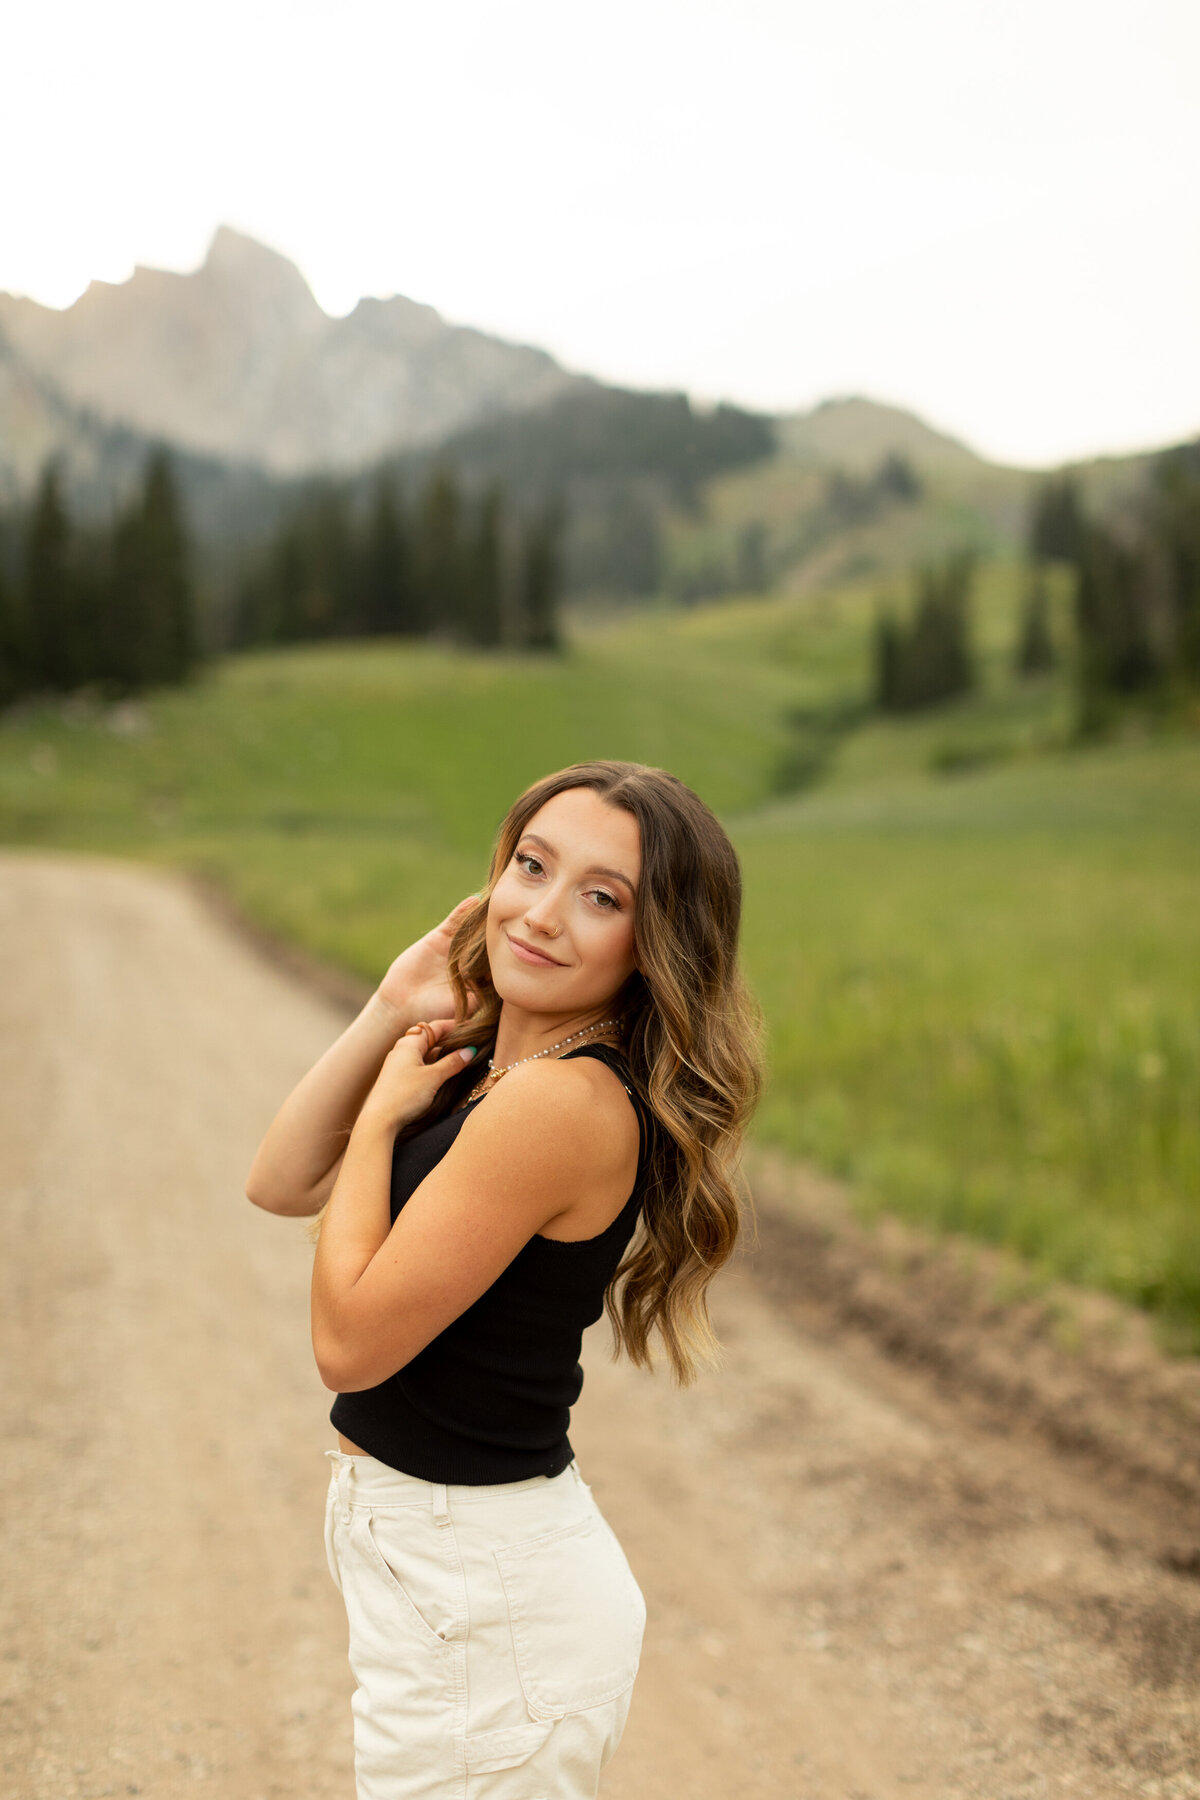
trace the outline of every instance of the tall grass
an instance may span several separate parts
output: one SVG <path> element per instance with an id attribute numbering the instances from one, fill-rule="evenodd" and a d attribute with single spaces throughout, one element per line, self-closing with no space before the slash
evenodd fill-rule
<path id="1" fill-rule="evenodd" d="M 777 810 L 737 831 L 749 896 L 746 955 L 770 1023 L 771 1083 L 759 1125 L 765 1136 L 847 1178 L 862 1204 L 1011 1245 L 1048 1271 L 1109 1288 L 1161 1314 L 1190 1343 L 1200 1338 L 1200 751 L 1186 746 L 1142 748 L 882 793 L 848 789 Z"/>

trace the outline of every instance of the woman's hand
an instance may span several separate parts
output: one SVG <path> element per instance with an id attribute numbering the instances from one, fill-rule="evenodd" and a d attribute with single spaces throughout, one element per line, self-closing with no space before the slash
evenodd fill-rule
<path id="1" fill-rule="evenodd" d="M 354 1130 L 366 1133 L 381 1130 L 392 1134 L 426 1113 L 440 1087 L 472 1061 L 476 1053 L 474 1048 L 453 1051 L 443 1056 L 439 1045 L 456 1022 L 452 1017 L 412 1025 L 388 1053 L 377 1078 L 363 1104 Z"/>
<path id="2" fill-rule="evenodd" d="M 455 907 L 448 917 L 395 960 L 381 984 L 358 1016 L 285 1100 L 262 1141 L 246 1184 L 251 1201 L 271 1212 L 293 1216 L 314 1214 L 329 1200 L 353 1128 L 369 1096 L 376 1096 L 376 1118 L 393 1120 L 391 1131 L 426 1110 L 439 1084 L 463 1064 L 457 1054 L 425 1066 L 424 1057 L 443 1037 L 456 1003 L 447 975 L 447 955 L 456 927 L 477 900 L 472 896 Z M 401 1035 L 421 1018 L 438 1020 L 437 1034 L 414 1036 L 392 1066 L 391 1054 L 406 1042 Z"/>
<path id="3" fill-rule="evenodd" d="M 454 1011 L 455 999 L 447 974 L 448 953 L 455 931 L 470 910 L 478 904 L 478 896 L 470 896 L 462 901 L 437 925 L 403 952 L 393 961 L 378 988 L 378 998 L 406 1027 L 423 1018 L 444 1019 Z"/>

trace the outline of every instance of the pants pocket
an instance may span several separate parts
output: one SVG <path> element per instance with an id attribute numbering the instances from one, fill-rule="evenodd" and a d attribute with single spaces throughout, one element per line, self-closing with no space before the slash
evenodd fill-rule
<path id="1" fill-rule="evenodd" d="M 394 1595 L 402 1619 L 429 1647 L 445 1652 L 449 1640 L 456 1635 L 456 1619 L 448 1603 L 448 1571 L 439 1556 L 430 1554 L 426 1545 L 410 1551 L 406 1542 L 417 1526 L 411 1516 L 396 1518 L 383 1511 L 375 1513 L 366 1508 L 355 1508 L 351 1525 L 351 1542 L 380 1581 Z"/>
<path id="2" fill-rule="evenodd" d="M 593 1504 L 583 1518 L 566 1527 L 494 1551 L 506 1598 L 519 1676 L 532 1719 L 555 1719 L 610 1702 L 630 1689 L 636 1676 L 645 1621 L 644 1601 L 617 1538 Z"/>

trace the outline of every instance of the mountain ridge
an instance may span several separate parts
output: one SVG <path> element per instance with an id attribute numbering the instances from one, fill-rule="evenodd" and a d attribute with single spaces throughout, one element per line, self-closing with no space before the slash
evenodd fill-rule
<path id="1" fill-rule="evenodd" d="M 0 504 L 19 509 L 48 460 L 57 459 L 80 517 L 106 517 L 136 484 L 151 444 L 165 444 L 175 454 L 188 511 L 205 554 L 231 560 L 298 500 L 297 485 L 317 476 L 346 480 L 360 502 L 383 465 L 415 494 L 435 461 L 450 461 L 469 490 L 497 482 L 517 501 L 534 507 L 556 493 L 567 501 L 567 562 L 574 582 L 620 593 L 666 590 L 699 598 L 765 579 L 799 591 L 902 568 L 968 543 L 987 556 L 1020 553 L 1033 491 L 1048 472 L 999 466 L 907 409 L 853 394 L 830 397 L 804 412 L 772 417 L 731 406 L 693 404 L 686 395 L 619 388 L 562 369 L 548 353 L 445 322 L 434 307 L 402 296 L 364 297 L 341 319 L 324 313 L 299 269 L 283 254 L 223 225 L 198 269 L 182 273 L 139 265 L 125 282 L 94 281 L 71 307 L 58 311 L 23 297 L 0 294 Z M 1102 508 L 1135 492 L 1159 451 L 1070 465 L 1088 502 Z M 908 499 L 879 484 L 888 462 L 907 464 Z"/>
<path id="2" fill-rule="evenodd" d="M 401 296 L 364 299 L 343 319 L 324 313 L 299 269 L 283 255 L 226 226 L 220 226 L 199 269 L 183 273 L 139 265 L 125 283 L 93 281 L 73 305 L 60 311 L 21 296 L 0 293 L 0 328 L 25 364 L 77 409 L 197 453 L 258 466 L 276 476 L 352 470 L 399 450 L 436 440 L 488 416 L 534 405 L 590 380 L 566 371 L 546 352 L 445 322 L 434 308 Z"/>
<path id="3" fill-rule="evenodd" d="M 28 453 L 11 454 L 14 440 L 65 449 L 63 419 L 86 416 L 95 431 L 114 428 L 279 478 L 357 472 L 393 455 L 436 446 L 506 415 L 533 412 L 564 395 L 626 391 L 563 368 L 547 351 L 446 322 L 434 306 L 400 295 L 363 297 L 341 318 L 325 314 L 299 268 L 286 255 L 227 225 L 220 225 L 198 269 L 182 272 L 139 264 L 123 283 L 94 279 L 70 307 L 58 309 L 0 290 L 0 342 L 6 340 L 10 388 L 14 361 L 24 369 L 25 406 L 17 438 L 4 427 L 13 413 L 0 396 L 0 490 L 29 485 Z M 851 394 L 828 397 L 806 411 L 773 416 L 781 458 L 865 475 L 886 454 L 903 454 L 924 470 L 963 477 L 1000 466 L 906 408 Z M 58 425 L 33 426 L 27 402 L 31 383 L 41 390 Z M 1081 468 L 1143 460 L 1116 455 L 1065 465 Z"/>

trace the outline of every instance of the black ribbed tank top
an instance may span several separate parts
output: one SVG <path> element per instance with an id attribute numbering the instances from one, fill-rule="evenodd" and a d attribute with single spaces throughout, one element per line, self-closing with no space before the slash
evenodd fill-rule
<path id="1" fill-rule="evenodd" d="M 603 1045 L 584 1045 L 566 1055 L 600 1058 L 619 1075 L 638 1113 L 640 1145 L 634 1191 L 610 1227 L 590 1239 L 564 1241 L 533 1235 L 490 1288 L 402 1369 L 373 1388 L 337 1396 L 329 1416 L 335 1428 L 364 1451 L 393 1468 L 429 1481 L 485 1485 L 562 1472 L 574 1458 L 567 1434 L 570 1410 L 581 1390 L 584 1375 L 579 1361 L 582 1333 L 603 1311 L 604 1296 L 637 1223 L 647 1163 L 649 1118 L 619 1054 Z M 477 1099 L 396 1145 L 391 1176 L 391 1214 L 393 1222 L 413 1192 L 448 1152 Z"/>

